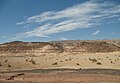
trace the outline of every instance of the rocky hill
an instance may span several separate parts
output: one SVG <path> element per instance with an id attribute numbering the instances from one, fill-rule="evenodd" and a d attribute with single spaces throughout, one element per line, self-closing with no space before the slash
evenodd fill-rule
<path id="1" fill-rule="evenodd" d="M 17 41 L 1 44 L 0 45 L 0 54 L 31 54 L 38 55 L 52 53 L 100 53 L 111 52 L 120 51 L 120 40 L 67 40 L 65 41 L 59 41 L 43 42 L 27 42 Z"/>

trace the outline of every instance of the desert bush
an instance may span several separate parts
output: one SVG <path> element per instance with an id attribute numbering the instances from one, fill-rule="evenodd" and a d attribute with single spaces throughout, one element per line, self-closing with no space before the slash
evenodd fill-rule
<path id="1" fill-rule="evenodd" d="M 37 63 L 35 61 L 31 61 L 33 62 L 31 63 L 35 65 Z"/>
<path id="2" fill-rule="evenodd" d="M 94 58 L 94 59 L 89 58 L 89 60 L 93 62 L 97 62 L 97 59 Z"/>
<path id="3" fill-rule="evenodd" d="M 0 61 L 0 66 L 2 66 L 1 62 Z"/>
<path id="4" fill-rule="evenodd" d="M 65 61 L 68 61 L 68 59 L 65 59 Z"/>
<path id="5" fill-rule="evenodd" d="M 110 62 L 113 63 L 113 61 Z"/>
<path id="6" fill-rule="evenodd" d="M 108 58 L 110 57 L 105 57 Z"/>
<path id="7" fill-rule="evenodd" d="M 69 62 L 70 61 L 73 59 L 69 58 Z"/>
<path id="8" fill-rule="evenodd" d="M 79 65 L 81 64 L 77 63 L 75 64 Z"/>
<path id="9" fill-rule="evenodd" d="M 113 59 L 108 59 L 111 60 Z"/>
<path id="10" fill-rule="evenodd" d="M 32 60 L 28 61 L 35 65 L 36 64 L 35 60 L 31 59 Z"/>
<path id="11" fill-rule="evenodd" d="M 116 61 L 118 60 L 114 59 L 115 62 L 118 62 Z"/>
<path id="12" fill-rule="evenodd" d="M 71 61 L 73 59 L 71 58 L 67 59 L 64 60 L 66 61 Z"/>
<path id="13" fill-rule="evenodd" d="M 98 65 L 103 65 L 99 62 L 97 62 Z"/>
<path id="14" fill-rule="evenodd" d="M 58 63 L 56 62 L 54 63 L 51 64 L 53 65 L 58 65 Z"/>
<path id="15" fill-rule="evenodd" d="M 26 62 L 28 62 L 28 59 L 26 59 Z"/>
<path id="16" fill-rule="evenodd" d="M 97 58 L 98 60 L 102 60 L 102 58 Z"/>
<path id="17" fill-rule="evenodd" d="M 64 61 L 59 61 L 62 62 Z"/>
<path id="18" fill-rule="evenodd" d="M 8 67 L 11 67 L 11 65 L 8 65 Z"/>
<path id="19" fill-rule="evenodd" d="M 3 61 L 6 62 L 8 62 L 8 60 Z"/>

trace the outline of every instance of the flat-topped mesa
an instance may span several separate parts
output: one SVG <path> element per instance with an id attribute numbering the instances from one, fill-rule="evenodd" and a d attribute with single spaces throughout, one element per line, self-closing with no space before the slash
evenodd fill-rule
<path id="1" fill-rule="evenodd" d="M 30 54 L 39 55 L 43 54 L 56 53 L 100 53 L 113 52 L 120 51 L 120 46 L 119 48 L 120 41 L 116 41 L 118 42 L 116 44 L 115 39 L 113 43 L 111 39 L 110 41 L 106 40 L 108 41 L 103 41 L 99 40 L 101 41 L 95 40 L 97 41 L 93 40 L 94 41 L 87 40 L 89 41 L 85 40 L 86 41 L 80 40 L 68 40 L 66 41 L 60 41 L 44 42 L 27 42 L 17 41 L 1 44 L 0 45 L 0 54 L 5 54 L 9 53 L 10 55 L 10 53 L 15 54 Z"/>

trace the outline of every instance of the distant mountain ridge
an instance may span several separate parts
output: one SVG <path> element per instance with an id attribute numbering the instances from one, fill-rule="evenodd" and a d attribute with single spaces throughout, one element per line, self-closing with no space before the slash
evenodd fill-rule
<path id="1" fill-rule="evenodd" d="M 113 52 L 120 51 L 120 40 L 65 40 L 63 41 L 59 41 L 43 42 L 27 42 L 17 41 L 1 44 L 0 45 L 0 54 L 8 54 L 6 53 L 11 54 L 11 53 L 14 54 L 21 54 L 19 53 L 26 54 L 31 54 L 38 55 L 50 53 L 100 53 Z"/>

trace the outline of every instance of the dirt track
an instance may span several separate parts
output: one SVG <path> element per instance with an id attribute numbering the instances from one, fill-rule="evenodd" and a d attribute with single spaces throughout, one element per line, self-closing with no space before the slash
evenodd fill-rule
<path id="1" fill-rule="evenodd" d="M 31 70 L 27 71 L 11 72 L 7 73 L 9 72 L 3 73 L 1 71 L 0 76 L 0 83 L 120 83 L 120 70 L 104 69 L 77 69 L 78 70 L 74 69 L 42 69 L 38 70 L 39 69 L 35 70 Z"/>

